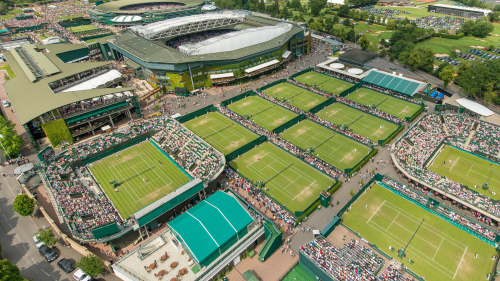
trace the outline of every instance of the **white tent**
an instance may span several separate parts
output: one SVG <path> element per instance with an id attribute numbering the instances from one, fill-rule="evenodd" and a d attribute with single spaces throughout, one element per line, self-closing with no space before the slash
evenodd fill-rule
<path id="1" fill-rule="evenodd" d="M 463 98 L 460 99 L 456 100 L 457 103 L 463 107 L 471 111 L 483 116 L 490 116 L 494 114 L 495 113 L 486 107 L 474 101 Z"/>

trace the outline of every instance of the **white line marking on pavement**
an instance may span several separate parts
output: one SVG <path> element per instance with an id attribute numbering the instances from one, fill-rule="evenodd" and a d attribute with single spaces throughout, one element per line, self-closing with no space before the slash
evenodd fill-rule
<path id="1" fill-rule="evenodd" d="M 46 275 L 50 277 L 50 275 L 42 269 L 40 270 L 46 274 Z"/>
<path id="2" fill-rule="evenodd" d="M 36 265 L 37 265 L 37 262 L 32 258 L 31 258 Z"/>

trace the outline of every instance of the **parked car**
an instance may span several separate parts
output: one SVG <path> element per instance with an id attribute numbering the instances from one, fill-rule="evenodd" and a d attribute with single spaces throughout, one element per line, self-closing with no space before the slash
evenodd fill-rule
<path id="1" fill-rule="evenodd" d="M 78 281 L 90 281 L 94 279 L 92 278 L 85 273 L 82 269 L 78 269 L 73 275 L 74 278 Z"/>
<path id="2" fill-rule="evenodd" d="M 7 100 L 3 100 L 2 103 L 3 107 L 6 108 L 10 106 L 10 104 Z"/>
<path id="3" fill-rule="evenodd" d="M 33 239 L 35 244 L 38 249 L 42 246 L 46 245 L 44 244 L 45 243 L 39 240 L 39 235 L 35 235 L 34 237 L 33 235 Z"/>
<path id="4" fill-rule="evenodd" d="M 57 259 L 58 255 L 53 249 L 45 245 L 44 245 L 39 248 L 39 252 L 41 256 L 45 258 L 48 262 L 51 262 Z"/>
<path id="5" fill-rule="evenodd" d="M 69 273 L 73 271 L 74 269 L 73 265 L 66 259 L 64 258 L 62 258 L 57 264 L 59 268 L 60 268 L 66 272 L 67 273 Z"/>

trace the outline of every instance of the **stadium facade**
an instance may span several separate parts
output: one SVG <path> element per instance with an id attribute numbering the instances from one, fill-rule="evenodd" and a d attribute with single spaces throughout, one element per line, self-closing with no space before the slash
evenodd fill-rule
<path id="1" fill-rule="evenodd" d="M 487 16 L 488 14 L 493 12 L 491 10 L 469 7 L 454 5 L 438 4 L 428 5 L 428 12 L 444 14 L 455 16 L 470 18 L 477 19 Z"/>
<path id="2" fill-rule="evenodd" d="M 305 29 L 293 22 L 283 21 L 267 17 L 256 16 L 251 11 L 210 13 L 167 20 L 143 26 L 134 26 L 119 37 L 108 41 L 108 45 L 113 51 L 113 56 L 117 59 L 122 59 L 136 71 L 138 77 L 144 78 L 155 87 L 164 87 L 169 91 L 177 90 L 181 92 L 191 91 L 216 84 L 223 84 L 248 80 L 264 72 L 278 68 L 291 59 L 308 53 L 310 46 L 310 36 L 305 34 Z M 192 37 L 209 38 L 194 43 L 190 42 L 173 47 L 169 45 L 172 39 L 179 41 L 187 36 Z M 205 34 L 218 32 L 225 34 L 211 37 Z"/>
<path id="3" fill-rule="evenodd" d="M 140 25 L 173 18 L 199 14 L 203 13 L 202 6 L 210 6 L 210 1 L 200 0 L 179 0 L 174 2 L 162 0 L 123 0 L 119 1 L 112 1 L 98 5 L 88 10 L 91 19 L 100 23 L 110 25 L 128 26 L 133 25 Z"/>

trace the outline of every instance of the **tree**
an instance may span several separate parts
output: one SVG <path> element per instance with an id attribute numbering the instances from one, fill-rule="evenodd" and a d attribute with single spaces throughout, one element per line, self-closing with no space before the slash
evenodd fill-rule
<path id="1" fill-rule="evenodd" d="M 302 5 L 301 6 L 300 0 L 292 0 L 290 6 L 290 8 L 297 10 L 299 10 L 300 9 Z"/>
<path id="2" fill-rule="evenodd" d="M 344 28 L 341 28 L 338 33 L 337 35 L 342 41 L 343 43 L 347 38 L 347 33 Z"/>
<path id="3" fill-rule="evenodd" d="M 320 11 L 321 11 L 322 7 L 322 5 L 320 1 L 318 0 L 310 0 L 309 3 L 311 11 L 311 14 L 315 16 L 318 16 Z"/>
<path id="4" fill-rule="evenodd" d="M 95 278 L 104 271 L 104 267 L 101 259 L 94 254 L 90 254 L 86 256 L 84 256 L 77 262 L 76 266 L 81 268 L 86 274 L 94 278 Z"/>
<path id="5" fill-rule="evenodd" d="M 11 121 L 0 116 L 0 134 L 4 138 L 0 139 L 3 145 L 7 151 L 6 152 L 8 155 L 16 157 L 19 155 L 23 141 L 22 137 L 19 136 L 14 128 L 15 124 L 11 122 Z M 0 149 L 3 150 L 3 147 L 0 146 Z"/>
<path id="6" fill-rule="evenodd" d="M 448 85 L 450 81 L 451 82 L 453 78 L 454 70 L 452 65 L 447 65 L 439 74 L 439 76 L 443 81 L 445 89 Z"/>
<path id="7" fill-rule="evenodd" d="M 487 21 L 480 21 L 476 23 L 472 29 L 472 35 L 476 37 L 480 37 L 482 38 L 486 37 L 489 33 L 493 31 L 494 27 L 492 23 Z"/>
<path id="8" fill-rule="evenodd" d="M 410 54 L 408 59 L 408 63 L 411 67 L 412 72 L 413 71 L 416 71 L 421 65 L 421 59 L 420 52 L 417 50 L 413 50 Z"/>
<path id="9" fill-rule="evenodd" d="M 0 260 L 0 280 L 3 281 L 28 281 L 20 275 L 20 271 L 19 268 L 15 265 L 11 263 L 6 259 L 2 259 L 4 260 Z"/>
<path id="10" fill-rule="evenodd" d="M 466 34 L 471 34 L 473 29 L 475 25 L 475 22 L 473 20 L 469 20 L 467 21 L 461 25 L 461 30 Z"/>
<path id="11" fill-rule="evenodd" d="M 337 12 L 337 15 L 340 17 L 348 17 L 349 12 L 349 8 L 348 5 L 343 5 L 341 6 L 340 6 Z"/>
<path id="12" fill-rule="evenodd" d="M 373 24 L 375 20 L 375 16 L 374 15 L 370 15 L 369 20 L 370 23 Z"/>
<path id="13" fill-rule="evenodd" d="M 343 24 L 345 27 L 349 27 L 351 24 L 350 19 L 346 18 L 348 19 L 344 19 Z"/>
<path id="14" fill-rule="evenodd" d="M 489 102 L 495 99 L 498 94 L 494 89 L 495 87 L 493 82 L 492 82 L 488 84 L 488 91 L 485 92 L 484 95 L 485 106 L 487 106 Z"/>
<path id="15" fill-rule="evenodd" d="M 357 42 L 361 47 L 361 48 L 366 50 L 367 49 L 368 49 L 371 43 L 367 37 L 368 36 L 364 35 L 362 36 L 361 36 Z"/>
<path id="16" fill-rule="evenodd" d="M 261 0 L 258 5 L 258 11 L 262 13 L 265 13 L 266 6 L 265 5 L 264 0 Z"/>
<path id="17" fill-rule="evenodd" d="M 350 191 L 350 195 L 353 196 L 354 194 L 354 192 L 352 188 Z"/>
<path id="18" fill-rule="evenodd" d="M 39 229 L 37 233 L 39 236 L 39 240 L 49 247 L 51 247 L 57 243 L 58 239 L 56 238 L 55 237 L 52 229 L 50 228 L 49 228 L 45 230 L 43 229 Z"/>
<path id="19" fill-rule="evenodd" d="M 383 58 L 383 57 L 387 56 L 387 52 L 385 48 L 382 48 L 379 53 L 379 57 Z"/>
<path id="20" fill-rule="evenodd" d="M 24 194 L 20 194 L 22 195 L 17 195 L 13 203 L 13 209 L 22 216 L 24 217 L 29 216 L 31 216 L 34 210 L 34 199 L 30 198 L 26 195 Z"/>
<path id="21" fill-rule="evenodd" d="M 397 28 L 396 23 L 396 21 L 391 19 L 391 20 L 388 21 L 386 25 L 386 28 L 389 30 L 395 30 Z"/>

